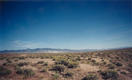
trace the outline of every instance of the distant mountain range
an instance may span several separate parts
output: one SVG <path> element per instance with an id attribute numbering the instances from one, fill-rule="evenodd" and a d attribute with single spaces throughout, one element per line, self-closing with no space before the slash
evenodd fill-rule
<path id="1" fill-rule="evenodd" d="M 14 50 L 6 50 L 0 51 L 0 53 L 59 53 L 72 52 L 84 52 L 95 51 L 98 49 L 82 49 L 76 50 L 78 49 L 74 50 L 76 49 L 62 49 L 48 48 L 38 48 L 34 49 L 28 49 Z"/>
<path id="2" fill-rule="evenodd" d="M 69 52 L 67 53 L 71 53 L 75 52 L 73 53 L 82 52 L 89 52 L 93 51 L 106 50 L 114 50 L 127 49 L 132 49 L 132 47 L 123 47 L 121 48 L 117 48 L 103 49 L 63 49 L 49 48 L 42 48 L 28 49 L 14 50 L 6 50 L 0 51 L 0 53 L 64 53 Z"/>

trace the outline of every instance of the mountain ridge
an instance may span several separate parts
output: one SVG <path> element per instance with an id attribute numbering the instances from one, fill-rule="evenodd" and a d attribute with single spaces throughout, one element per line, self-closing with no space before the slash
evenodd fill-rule
<path id="1" fill-rule="evenodd" d="M 66 49 L 52 48 L 36 48 L 34 49 L 26 49 L 12 50 L 4 50 L 0 51 L 0 53 L 54 53 L 67 52 L 83 52 L 94 51 L 98 49 Z"/>
<path id="2" fill-rule="evenodd" d="M 11 50 L 4 50 L 0 51 L 0 53 L 59 53 L 72 52 L 76 52 L 74 53 L 79 52 L 89 52 L 94 51 L 107 50 L 114 50 L 123 49 L 132 48 L 132 47 L 123 47 L 121 48 L 116 48 L 102 49 L 68 49 L 54 48 L 39 48 L 29 49 L 31 48 L 25 49 Z"/>

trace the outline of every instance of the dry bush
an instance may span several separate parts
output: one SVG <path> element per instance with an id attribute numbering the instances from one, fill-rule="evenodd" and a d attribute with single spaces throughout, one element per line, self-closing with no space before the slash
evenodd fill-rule
<path id="1" fill-rule="evenodd" d="M 102 78 L 105 79 L 117 80 L 119 76 L 117 72 L 117 71 L 112 70 L 108 70 L 108 71 L 101 72 Z"/>
<path id="2" fill-rule="evenodd" d="M 35 74 L 32 69 L 19 69 L 21 68 L 17 69 L 16 73 L 21 75 L 25 75 L 23 76 L 25 77 L 28 78 L 26 77 L 31 77 L 35 75 Z"/>
<path id="3" fill-rule="evenodd" d="M 8 69 L 1 66 L 0 67 L 0 76 L 3 76 L 8 75 L 12 73 L 12 71 Z"/>
<path id="4" fill-rule="evenodd" d="M 56 65 L 52 67 L 52 71 L 53 70 L 57 72 L 64 72 L 65 68 L 65 66 L 63 65 Z"/>
<path id="5" fill-rule="evenodd" d="M 81 79 L 84 80 L 98 80 L 97 75 L 93 74 L 89 74 L 83 78 Z"/>

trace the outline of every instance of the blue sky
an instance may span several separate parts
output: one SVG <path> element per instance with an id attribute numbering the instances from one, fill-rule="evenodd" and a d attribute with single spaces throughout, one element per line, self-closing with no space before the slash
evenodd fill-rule
<path id="1" fill-rule="evenodd" d="M 11 49 L 15 49 L 36 48 L 58 48 L 79 49 L 98 49 L 111 48 L 126 47 L 132 46 L 132 36 L 131 38 L 132 30 L 132 9 L 131 0 L 123 1 L 117 0 L 119 1 L 105 1 L 102 0 L 98 1 L 41 1 L 35 2 L 31 1 L 25 2 L 27 1 L 16 2 L 18 1 L 12 2 L 7 2 L 1 3 L 2 9 L 1 7 L 0 34 L 0 38 L 1 36 L 0 43 L 0 50 Z"/>

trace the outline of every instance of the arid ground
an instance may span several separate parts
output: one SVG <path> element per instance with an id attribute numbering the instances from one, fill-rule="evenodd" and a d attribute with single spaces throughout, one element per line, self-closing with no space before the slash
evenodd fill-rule
<path id="1" fill-rule="evenodd" d="M 0 54 L 0 80 L 132 80 L 132 48 L 126 48 L 128 49 L 109 50 L 98 51 L 82 53 L 33 53 L 35 54 L 29 53 L 20 53 Z"/>

